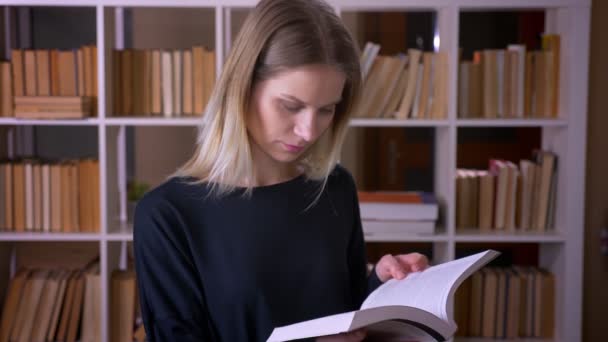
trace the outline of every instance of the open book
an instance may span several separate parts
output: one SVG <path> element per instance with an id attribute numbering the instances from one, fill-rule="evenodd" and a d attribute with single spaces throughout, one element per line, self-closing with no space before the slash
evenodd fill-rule
<path id="1" fill-rule="evenodd" d="M 367 330 L 368 339 L 372 341 L 443 341 L 452 338 L 458 327 L 450 315 L 452 299 L 457 289 L 464 280 L 500 254 L 496 251 L 489 250 L 449 262 L 430 267 L 423 271 L 412 273 L 402 280 L 391 279 L 379 287 L 368 296 L 361 306 L 360 310 L 333 315 L 276 328 L 266 342 L 278 342 L 336 334 L 353 331 L 363 327 Z"/>

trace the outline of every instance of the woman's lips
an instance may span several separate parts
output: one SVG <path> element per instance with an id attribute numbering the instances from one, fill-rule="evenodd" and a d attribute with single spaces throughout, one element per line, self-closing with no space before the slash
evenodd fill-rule
<path id="1" fill-rule="evenodd" d="M 304 146 L 294 145 L 289 144 L 285 143 L 282 143 L 282 144 L 286 151 L 293 153 L 297 153 L 302 151 L 304 148 Z"/>

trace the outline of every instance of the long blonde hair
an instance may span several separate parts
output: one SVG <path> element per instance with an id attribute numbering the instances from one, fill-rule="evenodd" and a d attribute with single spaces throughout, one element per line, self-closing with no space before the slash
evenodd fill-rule
<path id="1" fill-rule="evenodd" d="M 310 64 L 323 64 L 335 67 L 346 75 L 346 79 L 341 102 L 337 105 L 332 124 L 310 148 L 300 162 L 307 179 L 322 180 L 323 188 L 330 173 L 336 165 L 348 126 L 350 113 L 361 83 L 358 47 L 340 19 L 329 5 L 321 0 L 261 0 L 249 15 L 238 35 L 225 63 L 223 70 L 206 107 L 199 130 L 196 150 L 193 156 L 171 176 L 194 178 L 194 183 L 209 183 L 212 193 L 219 195 L 232 191 L 245 181 L 247 185 L 246 193 L 250 193 L 253 187 L 252 182 L 255 178 L 252 158 L 245 117 L 249 108 L 253 86 L 258 82 L 271 78 L 280 72 L 295 67 Z"/>

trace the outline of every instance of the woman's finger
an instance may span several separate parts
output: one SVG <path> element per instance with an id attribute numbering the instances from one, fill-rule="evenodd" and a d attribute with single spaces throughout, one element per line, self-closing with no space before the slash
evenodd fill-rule
<path id="1" fill-rule="evenodd" d="M 397 260 L 393 255 L 387 254 L 381 258 L 377 266 L 377 274 L 380 280 L 384 282 L 392 278 L 398 279 L 402 279 L 409 273 L 410 269 L 408 265 L 404 265 Z"/>
<path id="2" fill-rule="evenodd" d="M 424 270 L 428 267 L 428 259 L 425 255 L 418 253 L 410 253 L 408 254 L 404 254 L 396 256 L 400 263 L 408 266 L 403 267 L 409 267 L 412 272 L 416 272 Z"/>

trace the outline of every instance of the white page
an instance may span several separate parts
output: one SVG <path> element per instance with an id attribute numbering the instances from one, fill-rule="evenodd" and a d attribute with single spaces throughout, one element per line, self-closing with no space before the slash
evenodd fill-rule
<path id="1" fill-rule="evenodd" d="M 367 334 L 371 339 L 373 341 L 394 342 L 415 341 L 419 342 L 426 341 L 432 341 L 436 342 L 436 339 L 421 329 L 412 325 L 408 325 L 404 323 L 395 321 L 385 321 L 370 326 L 366 328 Z"/>
<path id="2" fill-rule="evenodd" d="M 348 331 L 354 317 L 355 311 L 333 315 L 294 324 L 274 329 L 267 342 L 275 342 L 312 337 L 330 335 L 336 334 Z"/>
<path id="3" fill-rule="evenodd" d="M 435 315 L 445 321 L 454 324 L 448 317 L 446 310 L 449 297 L 461 282 L 486 263 L 499 254 L 495 251 L 487 251 L 431 267 L 421 272 L 412 273 L 402 280 L 391 279 L 382 285 L 367 297 L 360 309 L 392 305 L 401 305 L 419 308 Z"/>

